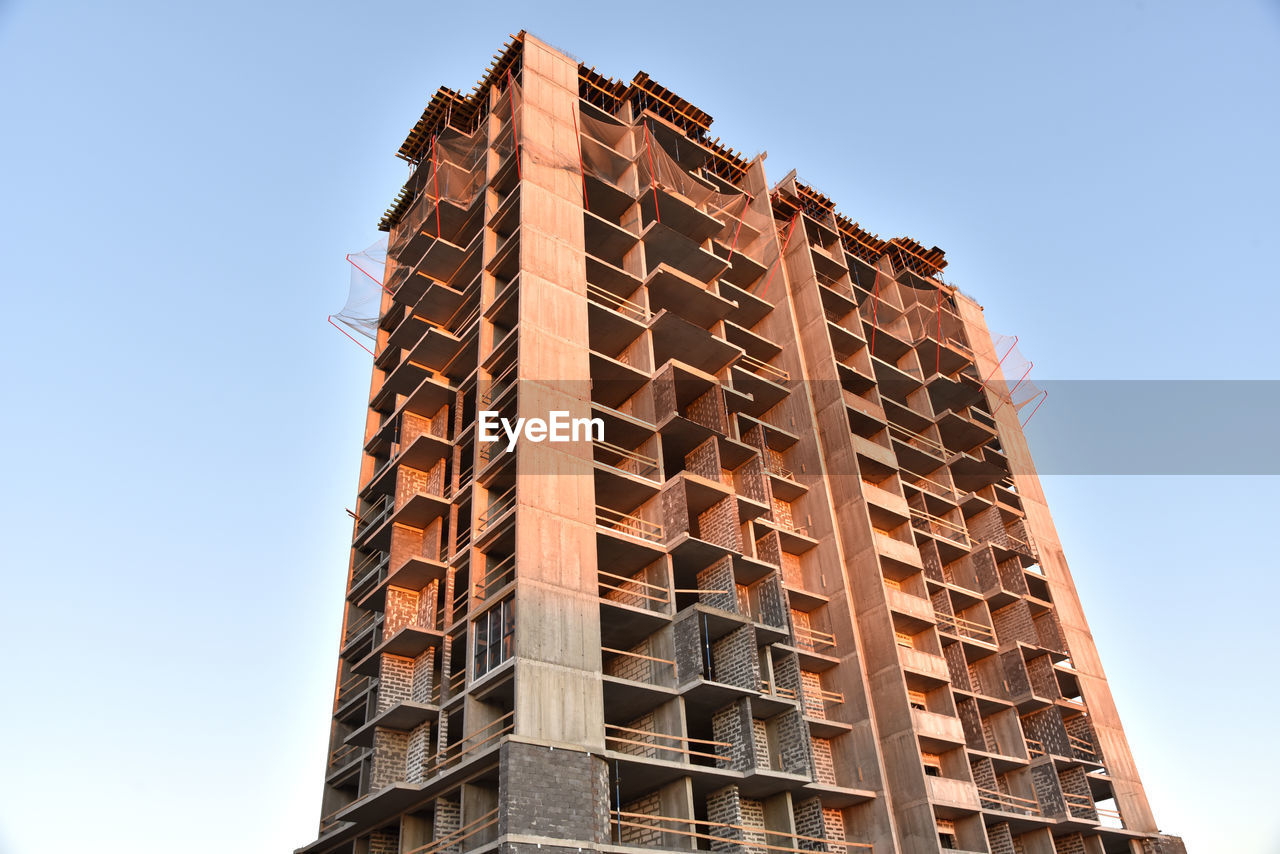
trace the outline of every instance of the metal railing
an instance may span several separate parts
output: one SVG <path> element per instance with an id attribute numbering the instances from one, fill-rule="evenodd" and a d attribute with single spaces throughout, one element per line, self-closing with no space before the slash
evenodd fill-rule
<path id="1" fill-rule="evenodd" d="M 358 637 L 366 631 L 371 629 L 381 615 L 371 611 L 360 618 L 354 623 L 349 625 L 344 635 L 343 642 L 343 648 L 350 644 Z"/>
<path id="2" fill-rule="evenodd" d="M 356 745 L 340 745 L 331 752 L 329 759 L 329 767 L 333 768 L 356 759 L 358 755 L 367 750 L 367 748 Z"/>
<path id="3" fill-rule="evenodd" d="M 389 565 L 389 553 L 379 550 L 371 553 L 353 569 L 350 589 L 354 590 L 364 585 L 370 578 L 376 576 L 380 578 Z"/>
<path id="4" fill-rule="evenodd" d="M 906 485 L 918 487 L 924 490 L 953 502 L 958 502 L 959 498 L 958 494 L 953 488 L 924 476 L 919 475 L 915 475 L 916 480 L 912 481 L 906 481 Z"/>
<path id="5" fill-rule="evenodd" d="M 658 462 L 656 458 L 600 440 L 594 440 L 594 446 L 605 454 L 613 456 L 617 461 L 597 460 L 597 461 L 623 472 L 660 483 Z"/>
<path id="6" fill-rule="evenodd" d="M 498 374 L 490 377 L 487 385 L 480 395 L 480 400 L 483 405 L 488 406 L 492 405 L 493 401 L 504 394 L 514 383 L 511 379 L 518 364 L 514 358 L 510 364 Z"/>
<path id="7" fill-rule="evenodd" d="M 798 694 L 795 690 L 761 678 L 760 683 L 760 690 L 763 694 L 779 697 L 790 700 L 794 700 L 798 699 Z"/>
<path id="8" fill-rule="evenodd" d="M 898 440 L 938 458 L 945 460 L 947 453 L 946 447 L 939 442 L 894 423 L 889 423 L 889 429 L 890 435 Z"/>
<path id="9" fill-rule="evenodd" d="M 600 505 L 596 505 L 596 521 L 598 526 L 652 542 L 660 542 L 663 538 L 663 526 L 645 519 Z"/>
<path id="10" fill-rule="evenodd" d="M 819 647 L 835 647 L 836 637 L 831 633 L 803 626 L 795 626 L 793 630 L 797 645 L 814 651 Z"/>
<path id="11" fill-rule="evenodd" d="M 436 767 L 437 771 L 459 762 L 468 754 L 499 739 L 514 730 L 514 711 L 511 711 L 466 736 L 446 749 Z"/>
<path id="12" fill-rule="evenodd" d="M 1093 744 L 1090 740 L 1080 737 L 1074 735 L 1068 734 L 1068 740 L 1072 749 L 1087 756 L 1096 758 L 1098 755 Z"/>
<path id="13" fill-rule="evenodd" d="M 940 611 L 936 611 L 935 616 L 940 624 L 954 634 L 991 644 L 996 644 L 996 636 L 992 628 L 983 624 Z"/>
<path id="14" fill-rule="evenodd" d="M 659 664 L 670 668 L 673 678 L 676 671 L 677 663 L 673 660 L 630 651 L 607 647 L 601 647 L 601 652 L 621 656 L 635 660 L 649 662 L 653 664 Z M 648 684 L 657 684 L 652 682 Z"/>
<path id="15" fill-rule="evenodd" d="M 768 472 L 786 480 L 794 482 L 794 473 L 790 470 L 779 464 L 767 458 L 764 465 Z"/>
<path id="16" fill-rule="evenodd" d="M 478 580 L 475 586 L 475 594 L 477 601 L 483 602 L 496 591 L 500 590 L 515 579 L 516 562 L 515 555 L 512 554 L 491 567 L 486 569 L 483 577 Z"/>
<path id="17" fill-rule="evenodd" d="M 616 599 L 612 598 L 607 595 L 599 597 L 603 600 L 618 602 L 627 598 L 632 597 L 664 606 L 670 604 L 670 593 L 666 587 L 605 571 L 600 569 L 598 573 L 601 577 L 599 586 L 618 595 Z M 612 583 L 603 579 L 607 577 L 621 583 Z"/>
<path id="18" fill-rule="evenodd" d="M 839 854 L 839 848 L 847 852 L 852 850 L 873 851 L 873 844 L 808 836 L 757 826 L 738 825 L 694 819 L 624 811 L 619 808 L 612 811 L 619 843 L 623 842 L 623 828 L 630 828 L 646 833 L 655 832 L 685 837 L 694 840 L 705 840 L 710 844 L 735 845 L 754 851 L 760 850 L 785 854 L 812 854 L 820 849 L 813 845 L 803 848 L 766 843 L 768 837 L 782 837 L 800 843 L 814 843 L 823 845 L 832 854 Z"/>
<path id="19" fill-rule="evenodd" d="M 481 534 L 488 530 L 498 519 L 514 508 L 516 501 L 516 488 L 514 485 L 497 498 L 490 501 L 485 511 L 476 519 L 476 533 Z"/>
<path id="20" fill-rule="evenodd" d="M 790 379 L 788 372 L 747 354 L 743 353 L 737 361 L 753 374 L 778 383 L 786 383 Z"/>
<path id="21" fill-rule="evenodd" d="M 642 305 L 619 296 L 595 284 L 588 282 L 587 287 L 587 294 L 590 301 L 608 310 L 612 311 L 629 319 L 644 323 L 648 323 L 653 317 L 652 313 Z"/>
<path id="22" fill-rule="evenodd" d="M 448 833 L 438 839 L 424 845 L 409 850 L 406 854 L 437 854 L 446 850 L 451 854 L 456 854 L 470 850 L 476 846 L 463 845 L 473 837 L 486 830 L 497 826 L 499 809 L 495 808 L 479 818 Z"/>
<path id="23" fill-rule="evenodd" d="M 910 513 L 913 523 L 919 523 L 912 526 L 917 530 L 921 530 L 944 537 L 968 548 L 972 546 L 968 533 L 967 528 L 923 511 L 911 508 Z"/>
<path id="24" fill-rule="evenodd" d="M 350 677 L 339 685 L 336 694 L 337 703 L 340 705 L 349 700 L 366 689 L 372 678 L 364 674 Z"/>
<path id="25" fill-rule="evenodd" d="M 646 730 L 635 729 L 623 726 L 605 724 L 605 740 L 606 748 L 625 753 L 637 753 L 616 745 L 623 745 L 643 748 L 645 752 L 652 751 L 664 751 L 680 754 L 687 759 L 691 757 L 697 757 L 729 762 L 731 757 L 717 753 L 694 749 L 694 746 L 701 748 L 732 747 L 732 743 L 693 738 Z M 658 740 L 673 742 L 675 744 L 662 744 Z"/>
<path id="26" fill-rule="evenodd" d="M 976 786 L 983 808 L 1029 815 L 1040 815 L 1042 811 L 1038 800 L 1034 798 L 1025 798 L 999 791 Z"/>
<path id="27" fill-rule="evenodd" d="M 358 517 L 356 537 L 362 537 L 370 531 L 375 529 L 394 512 L 394 500 L 392 496 L 388 495 L 375 502 L 371 507 Z"/>
<path id="28" fill-rule="evenodd" d="M 1066 804 L 1068 809 L 1072 814 L 1079 815 L 1088 818 L 1094 817 L 1097 813 L 1097 809 L 1091 797 L 1090 796 L 1067 792 L 1063 791 L 1061 794 Z"/>

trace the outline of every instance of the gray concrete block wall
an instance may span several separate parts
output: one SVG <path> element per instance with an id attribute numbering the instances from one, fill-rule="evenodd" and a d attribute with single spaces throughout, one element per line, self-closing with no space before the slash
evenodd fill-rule
<path id="1" fill-rule="evenodd" d="M 609 807 L 610 799 L 608 769 L 603 759 L 587 753 L 510 741 L 502 746 L 499 758 L 499 834 L 518 834 L 568 840 L 589 845 L 607 843 L 609 836 Z"/>

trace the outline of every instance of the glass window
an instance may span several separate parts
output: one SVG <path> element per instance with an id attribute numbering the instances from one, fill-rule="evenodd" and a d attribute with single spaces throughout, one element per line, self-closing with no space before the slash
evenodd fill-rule
<path id="1" fill-rule="evenodd" d="M 474 644 L 473 677 L 477 678 L 487 673 L 503 662 L 512 657 L 514 641 L 514 599 L 510 597 L 490 608 L 474 621 L 473 627 L 475 639 Z"/>

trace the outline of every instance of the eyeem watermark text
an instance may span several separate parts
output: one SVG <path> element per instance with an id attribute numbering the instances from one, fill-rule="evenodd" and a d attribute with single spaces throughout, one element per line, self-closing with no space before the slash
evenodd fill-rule
<path id="1" fill-rule="evenodd" d="M 507 443 L 504 451 L 511 452 L 522 438 L 531 442 L 555 442 L 604 441 L 604 423 L 602 418 L 571 418 L 569 411 L 551 411 L 548 418 L 518 418 L 513 421 L 501 416 L 495 411 L 484 410 L 479 413 L 479 441 L 487 443 L 500 442 L 505 435 Z"/>

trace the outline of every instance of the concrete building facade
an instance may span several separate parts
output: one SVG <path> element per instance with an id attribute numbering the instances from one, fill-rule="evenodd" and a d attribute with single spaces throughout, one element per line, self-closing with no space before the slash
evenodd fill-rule
<path id="1" fill-rule="evenodd" d="M 978 305 L 942 280 L 943 253 L 903 238 L 883 241 L 837 213 L 831 202 L 791 174 L 770 185 L 761 156 L 748 160 L 708 137 L 711 117 L 641 73 L 629 84 L 609 79 L 527 34 L 514 37 L 470 96 L 441 88 L 399 151 L 415 171 L 381 225 L 390 232 L 319 833 L 305 854 L 461 854 L 465 852 L 707 850 L 732 854 L 983 852 L 994 854 L 1159 854 L 1183 847 L 1157 831 L 1013 407 L 1001 398 L 1000 361 Z M 597 419 L 601 432 L 572 441 L 487 442 L 478 422 L 484 411 L 506 419 Z"/>

